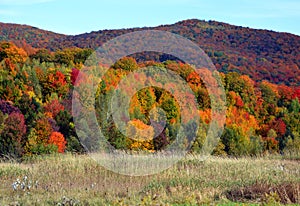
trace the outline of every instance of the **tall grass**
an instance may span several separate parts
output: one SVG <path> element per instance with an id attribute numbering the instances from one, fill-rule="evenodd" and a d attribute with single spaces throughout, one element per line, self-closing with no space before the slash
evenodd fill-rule
<path id="1" fill-rule="evenodd" d="M 290 160 L 284 160 L 277 158 L 223 158 L 211 157 L 205 160 L 195 155 L 189 155 L 170 168 L 158 174 L 138 177 L 121 175 L 108 171 L 88 156 L 84 155 L 76 156 L 67 154 L 65 155 L 53 155 L 28 159 L 22 163 L 0 163 L 0 205 L 188 205 L 211 204 L 231 204 L 235 201 L 253 203 L 268 203 L 281 202 L 280 196 L 275 190 L 268 194 L 267 190 L 257 198 L 248 199 L 241 196 L 234 198 L 227 194 L 241 194 L 234 191 L 245 191 L 247 187 L 260 184 L 268 187 L 300 183 L 300 169 L 299 162 Z M 29 189 L 13 189 L 12 185 L 17 179 L 22 180 L 26 176 L 33 186 Z M 297 201 L 299 201 L 300 194 L 295 194 Z"/>

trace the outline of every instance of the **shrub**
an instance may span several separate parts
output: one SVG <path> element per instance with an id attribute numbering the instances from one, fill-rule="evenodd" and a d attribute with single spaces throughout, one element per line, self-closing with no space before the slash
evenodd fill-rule
<path id="1" fill-rule="evenodd" d="M 239 188 L 234 188 L 231 190 L 226 192 L 226 197 L 231 200 L 235 202 L 251 202 L 262 201 L 268 205 L 281 205 L 278 203 L 287 204 L 293 203 L 296 204 L 300 204 L 300 183 L 284 183 L 273 185 L 268 184 L 264 183 L 255 183 L 255 184 Z"/>

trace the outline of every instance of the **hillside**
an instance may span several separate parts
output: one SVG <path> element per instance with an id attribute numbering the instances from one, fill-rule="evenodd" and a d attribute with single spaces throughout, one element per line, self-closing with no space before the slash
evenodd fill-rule
<path id="1" fill-rule="evenodd" d="M 41 48 L 46 46 L 44 45 L 55 45 L 55 42 L 60 41 L 65 37 L 65 35 L 39 29 L 35 27 L 24 25 L 15 24 L 3 23 L 0 22 L 0 41 L 12 41 L 17 44 L 27 44 L 33 47 L 34 48 Z"/>
<path id="2" fill-rule="evenodd" d="M 169 25 L 163 25 L 156 27 L 152 27 L 112 30 L 104 30 L 72 36 L 58 34 L 42 30 L 29 26 L 10 24 L 0 24 L 0 40 L 13 41 L 23 41 L 35 48 L 46 48 L 53 51 L 59 49 L 70 47 L 91 48 L 95 49 L 105 42 L 115 37 L 129 32 L 147 29 L 154 29 L 172 32 L 183 36 L 195 42 L 209 54 L 219 71 L 226 72 L 235 71 L 242 74 L 246 74 L 258 82 L 265 79 L 277 84 L 300 85 L 300 55 L 299 51 L 300 45 L 300 36 L 286 33 L 282 33 L 265 30 L 260 30 L 241 27 L 213 21 L 203 21 L 194 19 L 182 21 Z"/>
<path id="3" fill-rule="evenodd" d="M 38 50 L 32 55 L 12 43 L 0 41 L 0 158 L 20 158 L 33 155 L 70 152 L 82 153 L 87 149 L 91 152 L 96 152 L 97 148 L 111 148 L 110 145 L 118 150 L 139 151 L 155 153 L 171 146 L 175 142 L 179 148 L 187 148 L 194 153 L 204 151 L 210 128 L 214 129 L 213 134 L 220 134 L 220 141 L 209 152 L 221 156 L 257 156 L 276 153 L 288 155 L 292 158 L 298 158 L 300 153 L 300 86 L 277 85 L 265 80 L 257 83 L 258 79 L 266 78 L 262 73 L 264 66 L 258 67 L 258 63 L 281 65 L 279 69 L 283 78 L 288 74 L 287 69 L 292 68 L 286 60 L 276 57 L 268 59 L 269 54 L 261 57 L 253 51 L 247 52 L 245 44 L 235 49 L 227 49 L 226 43 L 208 46 L 215 38 L 213 34 L 205 43 L 207 51 L 221 71 L 238 71 L 245 72 L 259 71 L 256 79 L 234 72 L 220 73 L 222 83 L 224 87 L 224 95 L 217 90 L 208 90 L 205 82 L 214 84 L 210 78 L 216 74 L 203 70 L 206 78 L 200 78 L 192 67 L 183 62 L 170 61 L 158 62 L 138 62 L 135 58 L 125 57 L 118 60 L 109 69 L 105 64 L 99 67 L 85 66 L 91 74 L 82 74 L 80 70 L 87 57 L 91 55 L 93 49 L 69 48 L 50 52 L 45 49 Z M 90 125 L 95 125 L 88 116 L 91 111 L 95 111 L 97 124 L 109 145 L 103 145 Z M 223 28 L 237 28 L 229 25 L 212 22 L 201 22 L 200 26 L 209 25 L 215 29 L 215 33 L 224 34 Z M 184 21 L 175 26 L 182 35 L 194 33 L 187 29 L 197 27 L 190 26 L 193 21 Z M 140 82 L 140 85 L 148 85 L 157 82 L 151 87 L 145 87 L 136 92 L 134 86 L 129 85 L 121 86 L 120 92 L 116 92 L 118 86 L 125 82 Z M 158 65 L 162 71 L 171 70 L 178 75 L 166 78 L 154 67 Z M 122 133 L 114 119 L 114 113 L 123 123 L 126 134 Z M 107 70 L 99 82 L 96 74 L 96 69 Z M 61 43 L 64 47 L 73 47 L 66 44 L 75 41 L 76 37 L 71 41 L 69 36 L 64 36 L 65 44 Z M 131 75 L 146 66 L 150 68 L 145 74 Z M 299 83 L 297 79 L 298 66 L 293 62 L 296 66 L 291 78 Z M 105 32 L 104 38 L 110 38 L 119 30 Z M 128 115 L 120 113 L 117 108 L 128 108 Z M 185 81 L 191 89 L 191 93 L 184 91 Z M 123 104 L 124 97 L 129 97 L 129 107 Z M 161 61 L 168 56 L 153 54 Z M 212 99 L 217 103 L 217 115 L 214 111 Z M 177 143 L 177 136 L 182 134 L 185 139 Z M 159 29 L 171 30 L 171 26 L 163 26 Z M 95 81 L 99 83 L 96 92 L 90 89 L 95 88 Z M 222 131 L 211 125 L 224 126 Z M 140 53 L 141 59 L 150 57 L 148 52 L 144 57 Z M 83 43 L 89 42 L 87 37 L 83 37 Z M 290 54 L 286 54 L 286 58 L 293 60 Z M 283 37 L 279 34 L 270 32 L 275 36 Z M 201 36 L 202 32 L 193 32 Z M 88 39 L 96 44 L 96 40 Z M 153 108 L 161 108 L 164 112 Z M 95 38 L 101 38 L 95 33 Z M 120 96 L 114 97 L 114 93 Z M 214 93 L 218 96 L 210 96 Z M 56 39 L 55 43 L 60 44 Z"/>

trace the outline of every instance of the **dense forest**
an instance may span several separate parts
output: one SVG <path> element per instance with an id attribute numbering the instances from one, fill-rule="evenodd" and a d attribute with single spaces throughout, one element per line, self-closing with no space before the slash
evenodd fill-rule
<path id="1" fill-rule="evenodd" d="M 20 157 L 37 154 L 44 154 L 56 152 L 62 153 L 67 152 L 81 153 L 85 152 L 76 133 L 71 110 L 73 89 L 76 85 L 85 82 L 75 81 L 85 61 L 94 51 L 90 48 L 71 47 L 51 51 L 45 48 L 24 48 L 28 43 L 16 46 L 13 42 L 1 41 L 0 47 L 0 157 Z M 238 58 L 247 63 L 249 67 L 240 65 L 240 70 L 231 70 L 234 66 L 228 62 L 237 60 L 230 50 L 223 52 L 211 48 L 210 56 L 216 61 L 220 61 L 219 67 L 227 61 L 230 66 L 225 70 L 220 70 L 221 79 L 225 89 L 227 101 L 226 122 L 225 128 L 219 143 L 212 153 L 216 155 L 229 156 L 260 155 L 274 153 L 293 155 L 300 153 L 300 93 L 298 69 L 299 61 L 298 49 L 295 45 L 299 44 L 299 37 L 295 37 L 294 48 L 287 43 L 293 40 L 281 42 L 290 50 L 281 58 L 273 56 L 285 51 L 283 46 L 276 52 L 268 54 L 255 55 L 250 59 L 253 52 L 264 51 L 260 48 L 247 48 L 253 50 L 251 54 L 246 55 L 246 50 L 240 49 L 245 56 Z M 129 110 L 131 123 L 128 127 L 131 132 L 132 128 L 149 129 L 148 137 L 140 142 L 139 137 L 129 138 L 120 132 L 109 116 L 104 118 L 101 117 L 103 107 L 97 107 L 99 124 L 107 139 L 115 148 L 124 150 L 153 152 L 162 150 L 174 140 L 174 136 L 178 130 L 178 124 L 185 114 L 180 114 L 178 102 L 171 94 L 157 87 L 148 87 L 135 94 L 131 100 Z M 206 137 L 206 131 L 211 119 L 211 104 L 207 89 L 198 75 L 190 65 L 178 61 L 165 59 L 160 61 L 138 61 L 133 57 L 124 57 L 116 62 L 110 68 L 99 85 L 95 98 L 99 99 L 99 105 L 115 89 L 119 82 L 131 72 L 143 67 L 157 66 L 171 70 L 181 76 L 188 84 L 194 93 L 198 103 L 198 110 L 201 123 L 195 139 L 192 143 L 191 152 L 200 152 Z M 254 69 L 258 61 L 275 64 L 283 64 L 280 68 L 282 80 L 271 78 L 272 82 L 267 79 L 264 75 L 254 76 L 243 74 L 242 68 L 251 71 L 250 67 Z M 149 120 L 150 111 L 154 106 L 158 106 L 166 112 L 166 124 L 158 138 L 153 139 L 153 132 Z M 200 22 L 201 26 L 205 25 L 212 30 L 212 37 L 216 28 L 231 27 L 213 22 Z M 274 84 L 286 82 L 289 77 L 289 68 L 298 67 L 290 74 L 295 84 Z M 190 24 L 197 21 L 178 22 L 177 27 L 186 28 L 185 24 Z M 271 33 L 281 39 L 287 38 L 292 35 Z M 272 52 L 272 45 L 262 47 L 268 52 Z M 143 135 L 133 131 L 132 136 Z M 271 59 L 262 60 L 263 56 L 267 56 Z M 269 73 L 273 72 L 264 67 Z M 254 41 L 248 40 L 249 44 Z M 51 45 L 51 41 L 46 44 Z"/>
<path id="2" fill-rule="evenodd" d="M 38 49 L 43 48 L 47 49 L 53 52 L 74 47 L 95 49 L 100 46 L 105 42 L 118 36 L 129 32 L 152 29 L 171 32 L 187 38 L 196 43 L 210 56 L 218 70 L 224 73 L 235 72 L 248 76 L 255 81 L 267 80 L 272 83 L 289 85 L 294 86 L 300 84 L 300 56 L 299 52 L 300 42 L 300 37 L 292 34 L 275 32 L 266 30 L 260 30 L 236 26 L 214 21 L 205 21 L 193 19 L 183 21 L 173 24 L 154 27 L 112 30 L 104 30 L 72 36 L 59 34 L 24 25 L 8 24 L 0 23 L 0 41 L 10 41 L 15 43 L 19 47 L 23 47 L 28 54 L 34 54 Z M 150 59 L 158 61 L 164 61 L 168 59 L 163 56 L 153 54 Z M 134 56 L 139 61 L 144 59 L 145 55 Z"/>

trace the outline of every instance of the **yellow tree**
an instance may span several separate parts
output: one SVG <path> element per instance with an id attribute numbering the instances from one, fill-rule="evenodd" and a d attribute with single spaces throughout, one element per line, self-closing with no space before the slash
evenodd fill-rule
<path id="1" fill-rule="evenodd" d="M 25 62 L 28 57 L 28 55 L 24 50 L 24 49 L 16 47 L 13 43 L 6 42 L 2 42 L 1 44 L 0 42 L 0 61 L 4 60 L 5 59 L 9 59 L 14 63 L 21 63 L 21 64 Z"/>

